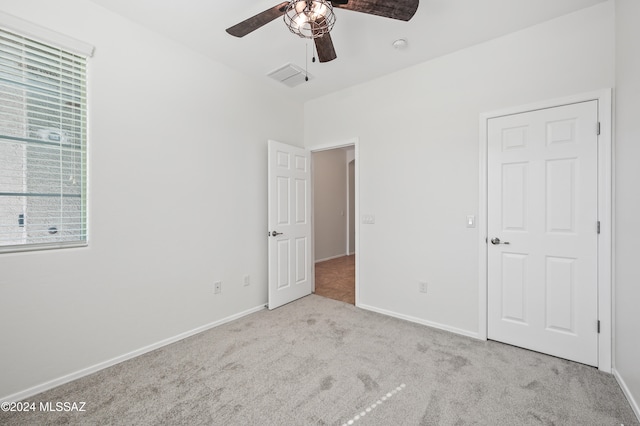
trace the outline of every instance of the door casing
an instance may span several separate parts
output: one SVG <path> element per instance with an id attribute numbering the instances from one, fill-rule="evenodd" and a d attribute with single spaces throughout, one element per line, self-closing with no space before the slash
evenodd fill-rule
<path id="1" fill-rule="evenodd" d="M 613 157 L 612 134 L 612 89 L 603 90 L 543 101 L 480 114 L 479 125 L 479 215 L 478 222 L 479 272 L 478 286 L 479 314 L 478 339 L 487 340 L 488 263 L 488 204 L 487 200 L 488 146 L 487 124 L 489 119 L 592 100 L 598 100 L 598 120 L 600 124 L 600 132 L 598 140 L 598 218 L 600 222 L 600 232 L 598 241 L 598 313 L 600 324 L 600 333 L 598 339 L 598 370 L 610 373 L 612 369 L 613 331 L 613 312 L 612 308 L 613 292 L 612 278 L 613 248 L 612 242 L 613 220 Z"/>

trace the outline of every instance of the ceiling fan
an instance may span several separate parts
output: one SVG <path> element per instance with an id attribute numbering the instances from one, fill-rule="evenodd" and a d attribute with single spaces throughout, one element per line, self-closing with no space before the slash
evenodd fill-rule
<path id="1" fill-rule="evenodd" d="M 337 57 L 330 34 L 329 34 L 335 22 L 334 8 L 345 9 L 405 21 L 409 21 L 417 11 L 419 0 L 288 0 L 277 5 L 226 29 L 229 34 L 238 37 L 243 37 L 270 22 L 282 16 L 289 30 L 298 36 L 314 40 L 318 56 L 319 62 L 329 62 Z"/>

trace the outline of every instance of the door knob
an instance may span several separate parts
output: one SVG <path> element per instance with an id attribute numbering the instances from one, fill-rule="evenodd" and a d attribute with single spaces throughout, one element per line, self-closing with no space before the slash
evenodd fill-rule
<path id="1" fill-rule="evenodd" d="M 272 231 L 270 234 L 270 236 L 275 236 L 273 237 L 284 234 L 282 232 Z"/>
<path id="2" fill-rule="evenodd" d="M 501 241 L 498 237 L 491 239 L 491 243 L 494 245 L 504 244 L 507 245 L 511 243 L 507 242 L 501 242 Z"/>

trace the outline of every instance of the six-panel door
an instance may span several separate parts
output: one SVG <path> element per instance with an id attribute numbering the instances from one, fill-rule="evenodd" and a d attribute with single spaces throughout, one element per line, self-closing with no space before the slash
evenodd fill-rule
<path id="1" fill-rule="evenodd" d="M 310 243 L 311 237 L 310 200 L 310 157 L 309 152 L 301 148 L 273 141 L 268 141 L 268 228 L 269 248 L 269 278 L 268 305 L 271 310 L 311 293 L 311 260 Z"/>
<path id="2" fill-rule="evenodd" d="M 488 127 L 488 338 L 595 366 L 598 362 L 597 301 L 597 100 L 490 119 Z"/>

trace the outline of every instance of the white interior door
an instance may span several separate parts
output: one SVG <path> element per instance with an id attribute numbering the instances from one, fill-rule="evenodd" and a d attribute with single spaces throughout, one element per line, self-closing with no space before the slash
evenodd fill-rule
<path id="1" fill-rule="evenodd" d="M 597 264 L 598 225 L 597 208 L 597 138 L 598 101 L 590 101 L 490 119 L 488 127 L 488 338 L 594 366 L 598 366 L 598 295 Z"/>
<path id="2" fill-rule="evenodd" d="M 273 141 L 268 141 L 268 235 L 269 240 L 268 249 L 269 278 L 268 287 L 268 308 L 273 309 L 310 294 L 312 289 L 311 264 L 311 228 L 310 209 L 311 203 L 310 188 L 310 153 L 304 149 Z"/>

